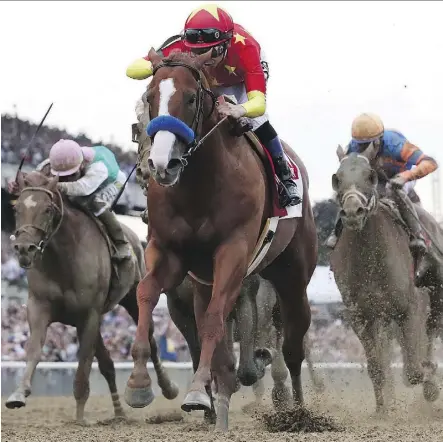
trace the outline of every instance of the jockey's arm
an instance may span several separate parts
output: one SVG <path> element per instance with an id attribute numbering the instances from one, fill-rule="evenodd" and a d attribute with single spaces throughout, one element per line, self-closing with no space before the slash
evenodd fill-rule
<path id="1" fill-rule="evenodd" d="M 400 173 L 407 181 L 413 181 L 425 177 L 437 169 L 438 165 L 435 159 L 424 154 L 418 147 L 407 141 L 406 140 L 400 152 L 400 159 L 406 163 L 406 170 Z"/>
<path id="2" fill-rule="evenodd" d="M 108 177 L 108 172 L 107 168 L 103 162 L 97 162 L 90 165 L 87 169 L 83 177 L 76 181 L 72 182 L 67 182 L 57 183 L 61 191 L 69 196 L 88 196 L 95 192 L 99 187 Z"/>
<path id="3" fill-rule="evenodd" d="M 127 69 L 126 72 L 127 77 L 138 80 L 148 79 L 153 73 L 153 67 L 151 62 L 148 56 L 135 60 Z M 164 56 L 168 56 L 170 52 L 174 50 L 178 50 L 183 51 L 183 44 L 181 40 L 174 42 L 166 47 L 161 49 L 160 53 Z"/>
<path id="4" fill-rule="evenodd" d="M 242 104 L 246 112 L 245 116 L 251 118 L 255 118 L 263 115 L 266 110 L 266 78 L 261 64 L 259 50 L 254 46 L 250 45 L 245 47 L 242 51 L 241 60 L 245 74 L 244 80 L 248 101 Z"/>

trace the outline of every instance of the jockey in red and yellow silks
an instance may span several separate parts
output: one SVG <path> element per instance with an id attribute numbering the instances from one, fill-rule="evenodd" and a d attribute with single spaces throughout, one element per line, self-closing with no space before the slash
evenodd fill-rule
<path id="1" fill-rule="evenodd" d="M 208 70 L 211 88 L 216 95 L 235 95 L 238 105 L 226 103 L 219 105 L 218 109 L 222 116 L 230 116 L 236 119 L 243 117 L 249 118 L 255 133 L 271 155 L 277 175 L 286 188 L 287 194 L 283 206 L 300 204 L 301 200 L 297 187 L 287 163 L 281 142 L 275 130 L 269 122 L 266 112 L 266 84 L 268 76 L 268 66 L 262 50 L 258 42 L 241 26 L 234 23 L 230 15 L 223 9 L 215 5 L 205 5 L 193 11 L 187 18 L 183 34 L 159 50 L 162 55 L 167 56 L 174 50 L 185 52 L 202 53 L 213 50 L 215 62 Z M 135 60 L 127 69 L 127 77 L 140 80 L 148 78 L 152 75 L 152 65 L 148 57 Z"/>

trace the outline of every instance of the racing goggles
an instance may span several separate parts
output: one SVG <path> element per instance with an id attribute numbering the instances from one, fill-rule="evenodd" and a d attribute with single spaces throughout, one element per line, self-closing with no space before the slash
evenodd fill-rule
<path id="1" fill-rule="evenodd" d="M 217 29 L 210 28 L 208 29 L 189 29 L 184 32 L 184 38 L 188 43 L 193 44 L 215 43 L 232 38 L 232 31 L 227 32 L 223 32 Z"/>

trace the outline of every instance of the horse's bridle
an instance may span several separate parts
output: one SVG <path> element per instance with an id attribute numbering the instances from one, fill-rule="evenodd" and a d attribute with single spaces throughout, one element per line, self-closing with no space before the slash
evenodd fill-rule
<path id="1" fill-rule="evenodd" d="M 164 60 L 153 69 L 153 77 L 158 70 L 164 67 L 184 67 L 190 70 L 197 82 L 197 89 L 196 106 L 197 108 L 191 126 L 188 126 L 195 132 L 195 137 L 193 141 L 187 145 L 187 150 L 180 159 L 184 168 L 188 163 L 186 159 L 190 157 L 201 145 L 206 137 L 202 137 L 200 131 L 200 125 L 204 112 L 204 95 L 207 94 L 211 98 L 212 104 L 211 110 L 206 118 L 209 118 L 213 114 L 216 104 L 216 98 L 212 91 L 206 88 L 203 84 L 203 77 L 201 71 L 186 63 L 178 61 Z"/>
<path id="2" fill-rule="evenodd" d="M 339 199 L 341 209 L 348 199 L 352 198 L 356 198 L 363 205 L 367 212 L 366 216 L 368 216 L 376 210 L 378 203 L 378 193 L 376 188 L 373 188 L 371 192 L 371 196 L 368 198 L 364 193 L 360 191 L 353 185 L 350 189 L 345 192 Z M 358 154 L 358 156 L 365 159 L 369 164 L 369 161 L 364 155 Z M 346 155 L 340 162 L 343 162 L 347 157 Z"/>
<path id="3" fill-rule="evenodd" d="M 37 191 L 46 193 L 51 199 L 50 208 L 52 212 L 48 222 L 42 227 L 31 224 L 26 224 L 17 229 L 14 235 L 11 236 L 11 240 L 15 240 L 18 235 L 23 232 L 28 233 L 32 238 L 32 233 L 28 230 L 31 228 L 38 231 L 43 232 L 43 239 L 37 244 L 33 244 L 42 255 L 44 250 L 54 235 L 56 234 L 60 227 L 63 220 L 64 212 L 64 205 L 62 197 L 58 189 L 56 192 L 60 202 L 60 208 L 54 201 L 55 193 L 43 187 L 27 187 L 21 192 Z M 51 229 L 53 224 L 54 215 L 58 212 L 58 221 L 55 228 Z"/>

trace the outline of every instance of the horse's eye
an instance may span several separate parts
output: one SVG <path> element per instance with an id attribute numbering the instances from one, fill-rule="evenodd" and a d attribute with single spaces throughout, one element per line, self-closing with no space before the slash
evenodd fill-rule
<path id="1" fill-rule="evenodd" d="M 196 95 L 194 94 L 189 98 L 188 103 L 191 104 L 195 103 L 196 99 Z"/>

